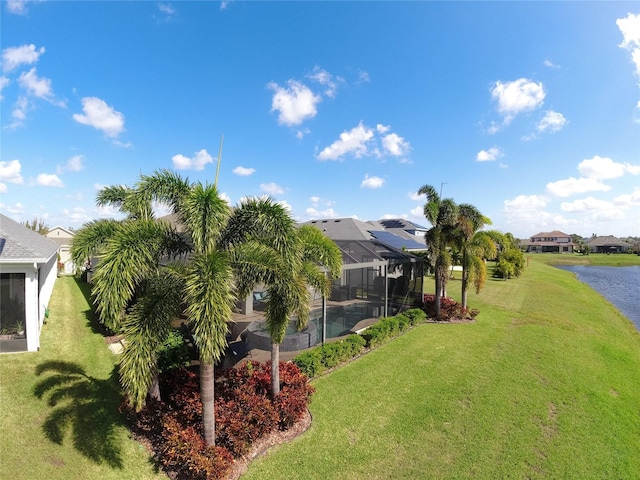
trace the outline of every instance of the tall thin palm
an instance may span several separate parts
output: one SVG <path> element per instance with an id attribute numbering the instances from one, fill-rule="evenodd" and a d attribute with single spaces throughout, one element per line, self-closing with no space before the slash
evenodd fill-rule
<path id="1" fill-rule="evenodd" d="M 242 284 L 242 292 L 246 291 L 257 282 L 264 284 L 268 291 L 265 309 L 265 320 L 271 339 L 271 364 L 272 398 L 276 398 L 280 391 L 279 369 L 280 345 L 283 341 L 290 322 L 295 315 L 297 329 L 303 329 L 308 323 L 311 303 L 310 289 L 320 292 L 324 296 L 329 295 L 331 287 L 330 278 L 339 276 L 342 264 L 341 251 L 334 242 L 313 226 L 303 226 L 296 228 L 290 215 L 281 205 L 274 203 L 258 213 L 254 205 L 248 203 L 246 212 L 252 212 L 252 222 L 262 224 L 253 238 L 271 250 L 271 262 L 267 268 L 260 266 L 246 269 L 238 282 Z"/>
<path id="2" fill-rule="evenodd" d="M 462 272 L 461 301 L 463 309 L 467 307 L 467 296 L 469 282 L 472 278 L 479 278 L 483 276 L 481 264 L 484 265 L 484 262 L 478 262 L 477 255 L 481 253 L 480 249 L 483 237 L 478 238 L 476 243 L 473 242 L 476 233 L 485 225 L 491 223 L 490 219 L 484 216 L 475 206 L 466 203 L 458 205 L 457 214 L 457 225 L 454 234 L 454 241 L 456 246 L 462 254 Z"/>
<path id="3" fill-rule="evenodd" d="M 430 185 L 424 185 L 419 189 L 418 194 L 425 195 L 427 200 L 424 206 L 424 215 L 433 227 L 426 232 L 425 238 L 429 251 L 429 255 L 434 266 L 435 288 L 435 303 L 436 317 L 440 316 L 441 297 L 446 295 L 446 286 L 448 279 L 448 270 L 450 263 L 450 253 L 448 247 L 452 241 L 457 219 L 457 206 L 452 199 L 442 199 L 434 187 Z"/>

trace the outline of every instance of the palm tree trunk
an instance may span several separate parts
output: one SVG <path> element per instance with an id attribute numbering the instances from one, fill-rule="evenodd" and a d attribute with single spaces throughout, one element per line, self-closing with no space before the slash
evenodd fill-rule
<path id="1" fill-rule="evenodd" d="M 439 271 L 440 267 L 438 263 L 436 263 L 435 272 L 435 308 L 436 320 L 440 317 L 441 298 L 442 290 L 440 273 Z"/>
<path id="2" fill-rule="evenodd" d="M 280 344 L 272 341 L 271 356 L 271 366 L 272 388 L 272 398 L 275 400 L 280 392 L 279 366 L 279 348 Z"/>
<path id="3" fill-rule="evenodd" d="M 204 438 L 206 443 L 211 446 L 215 445 L 215 423 L 214 400 L 214 366 L 212 362 L 210 363 L 200 360 L 200 381 Z"/>
<path id="4" fill-rule="evenodd" d="M 150 385 L 148 394 L 150 398 L 160 401 L 161 401 L 161 398 L 159 386 L 159 379 L 157 370 L 153 373 L 153 377 L 151 385 Z"/>
<path id="5" fill-rule="evenodd" d="M 468 277 L 469 275 L 467 261 L 468 263 L 467 251 L 466 253 L 466 249 L 463 253 L 462 264 L 463 271 L 462 272 L 461 301 L 463 309 L 466 309 L 467 305 Z"/>

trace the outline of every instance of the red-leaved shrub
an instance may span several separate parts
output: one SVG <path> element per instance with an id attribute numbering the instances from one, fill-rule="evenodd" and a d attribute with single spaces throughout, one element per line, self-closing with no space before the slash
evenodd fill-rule
<path id="1" fill-rule="evenodd" d="M 277 429 L 286 430 L 303 416 L 314 389 L 308 383 L 308 379 L 295 364 L 289 362 L 279 364 L 281 391 L 276 401 L 271 401 L 271 385 L 270 362 L 263 364 L 251 361 L 238 368 L 219 372 L 215 382 L 215 411 L 216 447 L 208 447 L 202 436 L 202 408 L 198 374 L 182 368 L 169 371 L 159 377 L 163 402 L 149 400 L 143 411 L 135 412 L 130 406 L 124 405 L 120 409 L 129 419 L 132 430 L 137 436 L 145 438 L 154 450 L 155 457 L 167 472 L 171 472 L 178 478 L 187 480 L 216 479 L 223 478 L 228 471 L 234 459 L 247 452 L 253 442 Z"/>
<path id="2" fill-rule="evenodd" d="M 450 298 L 446 297 L 440 297 L 440 316 L 435 320 L 446 321 L 456 319 L 463 319 L 469 317 L 469 312 L 468 308 L 463 308 L 461 304 Z M 436 317 L 435 295 L 431 294 L 425 294 L 422 308 L 428 317 Z M 475 311 L 475 312 L 477 316 L 477 311 Z"/>

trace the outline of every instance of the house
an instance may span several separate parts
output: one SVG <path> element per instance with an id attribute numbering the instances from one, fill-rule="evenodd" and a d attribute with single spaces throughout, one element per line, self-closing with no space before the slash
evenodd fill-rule
<path id="1" fill-rule="evenodd" d="M 4 215 L 0 214 L 0 352 L 38 351 L 40 332 L 48 312 L 47 307 L 57 275 L 57 255 L 59 244 L 53 240 L 45 237 L 27 228 Z"/>
<path id="2" fill-rule="evenodd" d="M 422 260 L 409 252 L 425 251 L 427 247 L 419 238 L 412 238 L 407 234 L 400 236 L 386 230 L 381 223 L 373 221 L 365 222 L 352 218 L 335 218 L 308 221 L 304 224 L 314 225 L 335 242 L 342 252 L 343 270 L 341 278 L 335 281 L 330 300 L 341 301 L 356 300 L 379 301 L 386 317 L 390 310 L 397 311 L 412 305 L 415 298 L 421 294 L 422 284 L 417 279 L 422 278 Z"/>
<path id="3" fill-rule="evenodd" d="M 590 248 L 591 252 L 598 253 L 625 253 L 634 247 L 627 242 L 621 240 L 614 236 L 608 235 L 610 236 L 600 236 L 593 238 L 586 243 Z"/>
<path id="4" fill-rule="evenodd" d="M 76 234 L 72 230 L 57 226 L 48 231 L 46 236 L 54 240 L 59 244 L 59 248 L 58 252 L 60 265 L 60 273 L 69 274 L 75 274 L 75 266 L 71 259 L 70 251 L 73 238 Z"/>
<path id="5" fill-rule="evenodd" d="M 572 236 L 556 230 L 551 232 L 541 232 L 533 236 L 528 240 L 521 241 L 520 244 L 527 252 L 534 253 L 573 253 L 575 245 L 572 241 Z"/>

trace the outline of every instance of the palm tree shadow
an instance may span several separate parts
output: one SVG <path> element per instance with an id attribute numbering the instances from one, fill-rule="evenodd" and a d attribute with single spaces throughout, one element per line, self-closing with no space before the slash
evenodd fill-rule
<path id="1" fill-rule="evenodd" d="M 122 453 L 116 433 L 117 428 L 125 424 L 117 409 L 120 399 L 117 377 L 117 371 L 115 367 L 109 379 L 98 379 L 88 376 L 80 365 L 71 362 L 59 361 L 47 361 L 36 366 L 35 373 L 43 378 L 34 386 L 34 394 L 37 398 L 46 400 L 50 411 L 42 426 L 45 436 L 51 441 L 61 446 L 68 436 L 75 449 L 83 455 L 98 464 L 105 463 L 113 468 L 123 469 Z"/>

